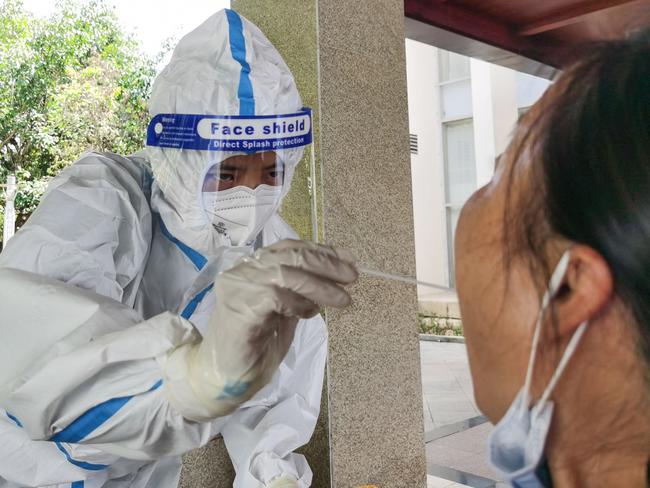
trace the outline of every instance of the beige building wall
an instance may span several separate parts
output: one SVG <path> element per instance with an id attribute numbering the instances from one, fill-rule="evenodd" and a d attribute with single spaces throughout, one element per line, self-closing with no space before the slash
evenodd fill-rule
<path id="1" fill-rule="evenodd" d="M 419 134 L 420 144 L 419 154 L 411 156 L 417 265 L 417 276 L 419 280 L 445 285 L 449 283 L 449 240 L 453 238 L 449 233 L 445 211 L 445 159 L 442 127 L 445 121 L 441 108 L 443 104 L 437 59 L 441 56 L 438 48 L 410 40 L 406 40 L 410 132 Z M 495 159 L 507 147 L 519 116 L 519 109 L 529 106 L 536 101 L 548 85 L 549 81 L 522 74 L 507 68 L 475 59 L 469 59 L 471 86 L 467 88 L 467 99 L 460 97 L 455 100 L 468 107 L 466 117 L 472 119 L 476 178 L 476 188 L 486 184 L 492 177 Z M 419 309 L 424 313 L 460 317 L 455 292 L 442 292 L 418 286 Z"/>
<path id="2" fill-rule="evenodd" d="M 476 59 L 471 59 L 470 64 L 471 69 L 475 150 L 476 157 L 477 187 L 484 185 L 491 179 L 493 173 L 495 158 L 505 150 L 509 142 L 518 118 L 516 72 L 507 68 Z"/>
<path id="3" fill-rule="evenodd" d="M 411 164 L 414 224 L 416 244 L 416 257 L 418 280 L 448 286 L 448 260 L 446 240 L 446 229 L 440 225 L 445 222 L 445 197 L 442 136 L 440 91 L 437 86 L 438 74 L 438 49 L 429 45 L 407 39 L 406 44 L 407 76 L 409 100 L 409 126 L 410 134 L 417 136 L 418 144 L 417 154 L 411 154 Z M 438 295 L 433 290 L 418 285 L 418 296 L 426 300 Z M 430 182 L 427 186 L 418 183 L 423 181 Z"/>

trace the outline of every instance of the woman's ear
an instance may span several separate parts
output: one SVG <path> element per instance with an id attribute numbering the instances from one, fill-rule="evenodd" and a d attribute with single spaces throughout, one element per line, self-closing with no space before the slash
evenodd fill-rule
<path id="1" fill-rule="evenodd" d="M 569 264 L 563 281 L 554 300 L 555 314 L 560 335 L 571 335 L 580 324 L 597 316 L 610 300 L 613 293 L 613 278 L 609 266 L 603 257 L 591 247 L 583 245 L 576 245 L 571 248 Z"/>

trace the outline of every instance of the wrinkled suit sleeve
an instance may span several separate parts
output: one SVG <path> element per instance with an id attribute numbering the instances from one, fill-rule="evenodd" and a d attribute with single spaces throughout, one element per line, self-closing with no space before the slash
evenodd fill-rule
<path id="1" fill-rule="evenodd" d="M 133 305 L 151 241 L 151 213 L 147 198 L 142 189 L 148 177 L 145 169 L 130 160 L 111 154 L 87 153 L 50 183 L 41 203 L 27 222 L 8 243 L 0 255 L 0 266 L 15 268 L 45 276 L 112 298 L 129 306 Z"/>
<path id="2" fill-rule="evenodd" d="M 322 318 L 317 316 L 309 320 L 302 320 L 291 348 L 273 381 L 257 394 L 251 403 L 233 414 L 221 431 L 236 471 L 235 488 L 261 488 L 282 475 L 289 475 L 295 478 L 302 488 L 311 486 L 312 472 L 304 456 L 293 451 L 307 443 L 314 432 L 320 409 L 327 349 L 326 327 Z M 265 399 L 255 404 L 255 398 Z"/>
<path id="3" fill-rule="evenodd" d="M 112 456 L 146 460 L 183 452 L 209 441 L 213 425 L 188 422 L 168 404 L 163 393 L 161 364 L 167 352 L 183 343 L 198 340 L 197 333 L 189 322 L 173 314 L 165 313 L 144 321 L 132 307 L 148 254 L 151 237 L 151 216 L 147 200 L 142 188 L 144 174 L 133 161 L 113 155 L 89 153 L 53 180 L 37 210 L 0 255 L 0 407 L 18 421 L 31 439 L 56 442 L 75 451 L 79 462 L 94 462 L 96 457 L 109 464 Z M 95 446 L 84 451 L 82 444 Z"/>

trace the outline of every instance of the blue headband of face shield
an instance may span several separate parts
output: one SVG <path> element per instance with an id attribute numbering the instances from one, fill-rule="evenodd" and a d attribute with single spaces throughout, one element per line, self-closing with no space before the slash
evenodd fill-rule
<path id="1" fill-rule="evenodd" d="M 176 149 L 252 153 L 264 151 L 276 151 L 309 145 L 312 141 L 312 130 L 311 109 L 305 107 L 298 112 L 290 114 L 252 116 L 222 116 L 191 114 L 158 114 L 150 121 L 147 132 L 147 146 Z"/>

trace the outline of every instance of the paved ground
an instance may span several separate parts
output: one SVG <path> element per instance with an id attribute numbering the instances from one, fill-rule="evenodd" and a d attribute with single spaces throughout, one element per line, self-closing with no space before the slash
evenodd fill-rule
<path id="1" fill-rule="evenodd" d="M 427 475 L 427 488 L 456 488 L 461 487 L 463 488 L 469 485 L 464 485 L 437 477 L 429 475 Z"/>
<path id="2" fill-rule="evenodd" d="M 443 343 L 420 341 L 422 373 L 425 433 L 428 479 L 428 488 L 447 488 L 463 486 L 478 488 L 506 487 L 487 463 L 485 449 L 491 426 L 481 415 L 473 399 L 473 392 L 465 348 L 465 344 Z"/>
<path id="3" fill-rule="evenodd" d="M 422 374 L 425 431 L 480 415 L 473 399 L 473 391 L 464 344 L 444 343 L 421 341 L 420 346 Z"/>

